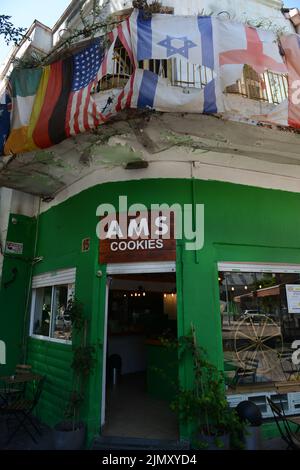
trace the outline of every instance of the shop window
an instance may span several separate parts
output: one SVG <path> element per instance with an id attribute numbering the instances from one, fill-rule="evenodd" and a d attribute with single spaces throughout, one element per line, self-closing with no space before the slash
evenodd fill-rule
<path id="1" fill-rule="evenodd" d="M 72 337 L 72 324 L 68 309 L 70 302 L 74 299 L 75 277 L 75 270 L 65 270 L 54 274 L 48 273 L 45 275 L 36 276 L 33 280 L 30 334 L 35 337 L 67 341 L 71 341 Z"/>
<path id="2" fill-rule="evenodd" d="M 261 268 L 256 270 L 254 265 L 253 270 L 245 269 L 219 270 L 220 311 L 221 319 L 224 357 L 224 368 L 228 389 L 240 393 L 251 393 L 259 390 L 268 391 L 282 390 L 297 391 L 300 383 L 300 367 L 295 358 L 294 342 L 300 338 L 300 271 L 296 272 L 291 268 L 282 270 L 268 267 L 265 271 Z"/>
<path id="3" fill-rule="evenodd" d="M 283 74 L 280 74 L 269 71 L 259 75 L 251 66 L 245 65 L 243 69 L 243 73 L 241 78 L 236 83 L 226 87 L 226 93 L 238 94 L 251 99 L 268 102 L 275 104 L 279 104 L 287 98 L 288 94 L 288 87 L 287 76 Z"/>

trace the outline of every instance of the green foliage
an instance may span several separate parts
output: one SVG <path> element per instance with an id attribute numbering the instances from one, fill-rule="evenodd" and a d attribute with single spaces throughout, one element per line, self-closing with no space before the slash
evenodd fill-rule
<path id="1" fill-rule="evenodd" d="M 76 345 L 73 341 L 73 359 L 71 365 L 74 372 L 74 387 L 71 393 L 65 412 L 65 417 L 71 419 L 72 419 L 72 428 L 76 429 L 78 423 L 78 419 L 81 407 L 84 403 L 85 395 L 84 393 L 87 379 L 94 370 L 96 363 L 96 346 L 94 345 L 87 344 L 87 333 L 88 323 L 84 313 L 84 307 L 82 303 L 75 299 L 69 301 L 66 312 L 70 315 L 72 321 L 72 325 L 77 332 Z"/>
<path id="2" fill-rule="evenodd" d="M 180 338 L 176 343 L 164 342 L 167 347 L 177 348 L 179 360 L 188 359 L 192 359 L 193 369 L 193 382 L 190 388 L 178 388 L 175 399 L 171 404 L 172 410 L 177 412 L 180 421 L 189 424 L 193 430 L 193 439 L 198 447 L 204 447 L 205 436 L 213 436 L 216 446 L 221 446 L 220 435 L 229 434 L 235 447 L 241 447 L 241 443 L 240 438 L 244 429 L 244 425 L 239 419 L 235 411 L 229 407 L 226 399 L 224 383 L 224 374 L 217 369 L 213 364 L 208 361 L 206 351 L 197 345 L 194 327 L 192 326 L 191 334 Z"/>
<path id="3" fill-rule="evenodd" d="M 77 331 L 81 331 L 84 327 L 84 321 L 85 323 L 83 304 L 76 299 L 71 299 L 68 301 L 67 308 L 65 314 L 71 315 L 70 316 L 70 318 L 72 323 L 72 327 Z"/>
<path id="4" fill-rule="evenodd" d="M 87 346 L 81 346 L 77 347 L 74 351 L 73 360 L 71 366 L 77 376 L 81 375 L 83 379 L 86 379 L 90 374 L 94 368 L 96 362 L 95 357 L 96 350 L 95 346 L 91 345 L 85 345 Z"/>
<path id="5" fill-rule="evenodd" d="M 16 45 L 22 38 L 23 34 L 26 30 L 26 28 L 19 27 L 15 27 L 11 21 L 10 22 L 11 16 L 5 15 L 0 15 L 0 35 L 4 35 L 4 40 L 7 45 L 12 42 Z"/>

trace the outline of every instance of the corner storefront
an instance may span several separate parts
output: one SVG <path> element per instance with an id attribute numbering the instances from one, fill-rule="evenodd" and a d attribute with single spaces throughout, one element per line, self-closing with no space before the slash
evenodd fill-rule
<path id="1" fill-rule="evenodd" d="M 69 324 L 55 311 L 55 320 L 50 318 L 51 314 L 72 292 L 83 304 L 89 319 L 89 342 L 100 345 L 97 350 L 97 366 L 88 383 L 83 418 L 88 424 L 90 438 L 99 433 L 104 422 L 104 381 L 110 379 L 102 367 L 106 367 L 108 303 L 107 297 L 109 281 L 111 290 L 111 317 L 115 335 L 120 333 L 116 327 L 116 311 L 121 297 L 147 294 L 152 288 L 153 296 L 166 314 L 164 299 L 169 299 L 171 304 L 176 294 L 176 329 L 179 336 L 189 333 L 191 323 L 195 324 L 199 344 L 207 350 L 210 360 L 227 374 L 229 400 L 233 405 L 246 396 L 255 395 L 267 419 L 269 410 L 264 409 L 263 397 L 270 393 L 270 381 L 274 382 L 273 371 L 277 374 L 276 382 L 289 383 L 289 389 L 281 390 L 282 398 L 293 413 L 297 412 L 300 400 L 296 375 L 287 376 L 274 356 L 279 349 L 288 350 L 294 340 L 300 339 L 298 314 L 289 312 L 287 298 L 288 286 L 300 286 L 300 223 L 297 216 L 300 199 L 299 194 L 212 181 L 173 179 L 151 179 L 101 184 L 87 189 L 40 214 L 38 224 L 38 236 L 35 257 L 41 260 L 34 265 L 31 308 L 28 312 L 26 328 L 23 333 L 27 344 L 27 360 L 37 372 L 47 375 L 48 383 L 39 406 L 40 418 L 52 425 L 62 419 L 72 380 L 71 366 L 72 352 Z M 148 207 L 154 204 L 204 204 L 204 247 L 197 251 L 186 251 L 185 240 L 177 240 L 175 258 L 157 266 L 155 259 L 135 261 L 134 272 L 113 272 L 111 265 L 99 264 L 99 241 L 96 235 L 97 216 L 96 211 L 99 204 L 108 203 L 117 207 L 120 194 L 128 196 L 128 204 L 141 203 Z M 254 379 L 240 378 L 233 394 L 230 382 L 233 374 L 228 364 L 235 365 L 245 362 L 245 358 L 239 356 L 249 345 L 241 340 L 243 334 L 248 335 L 254 323 L 256 334 L 264 338 L 262 331 L 263 325 L 275 335 L 276 341 L 265 344 L 272 349 L 272 361 L 258 366 Z M 45 303 L 50 305 L 49 323 L 43 331 L 35 331 Z M 181 383 L 188 383 L 191 379 L 188 365 L 179 371 Z M 174 308 L 167 308 L 168 328 L 174 328 Z M 21 242 L 23 235 L 15 226 L 11 242 Z M 14 294 L 12 285 L 5 290 L 6 306 Z M 264 432 L 269 435 L 274 432 L 274 427 L 266 422 Z M 140 347 L 131 329 L 132 344 Z M 181 428 L 179 437 L 185 437 L 186 430 Z M 251 311 L 247 322 L 247 311 Z"/>

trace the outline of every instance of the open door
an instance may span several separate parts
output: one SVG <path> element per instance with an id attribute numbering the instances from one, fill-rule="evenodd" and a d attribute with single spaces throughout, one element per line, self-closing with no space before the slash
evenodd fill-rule
<path id="1" fill-rule="evenodd" d="M 106 332 L 103 377 L 102 424 L 102 434 L 107 436 L 158 439 L 178 439 L 178 427 L 177 418 L 170 408 L 170 403 L 175 394 L 174 382 L 176 383 L 178 375 L 177 352 L 168 350 L 163 344 L 162 338 L 177 339 L 177 309 L 176 276 L 173 268 L 173 272 L 136 273 L 128 272 L 109 275 L 106 291 L 106 305 L 105 328 Z"/>

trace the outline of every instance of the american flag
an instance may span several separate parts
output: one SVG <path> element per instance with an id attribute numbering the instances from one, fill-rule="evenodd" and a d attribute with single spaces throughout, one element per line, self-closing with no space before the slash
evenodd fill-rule
<path id="1" fill-rule="evenodd" d="M 66 118 L 66 131 L 67 135 L 74 135 L 91 129 L 98 125 L 100 120 L 99 115 L 91 91 L 96 79 L 101 63 L 103 59 L 103 55 L 99 39 L 91 45 L 73 56 L 73 66 L 71 92 L 68 103 Z"/>

